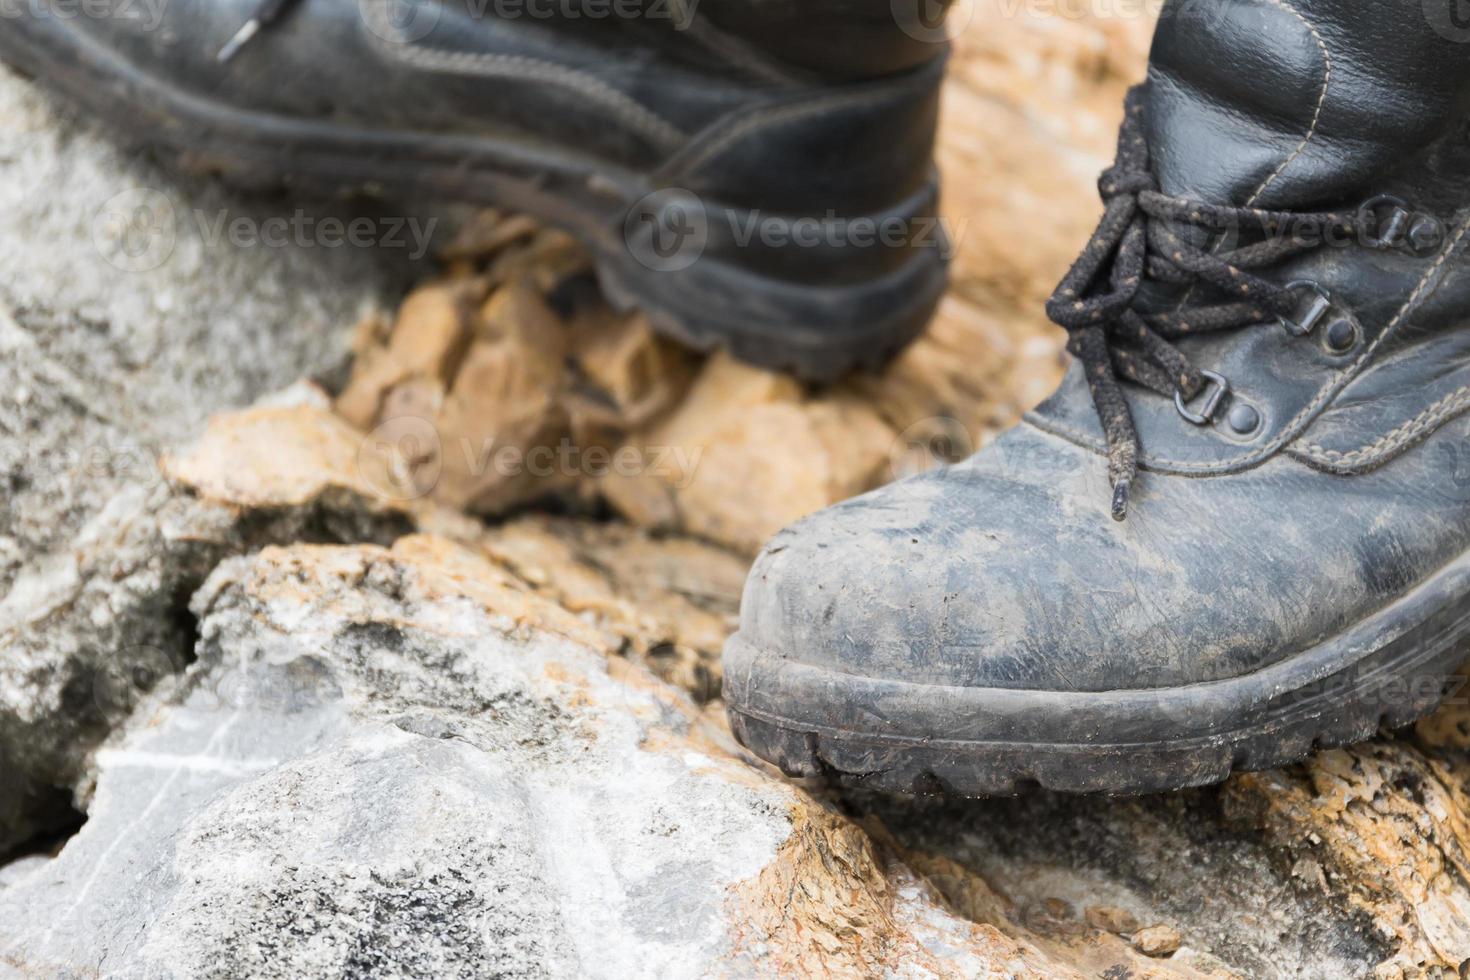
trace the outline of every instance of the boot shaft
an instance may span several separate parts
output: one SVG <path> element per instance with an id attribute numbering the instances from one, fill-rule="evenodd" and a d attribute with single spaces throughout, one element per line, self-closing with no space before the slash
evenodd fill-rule
<path id="1" fill-rule="evenodd" d="M 1455 0 L 1367 3 L 1349 0 L 1168 0 L 1161 14 L 1150 57 L 1148 122 L 1154 171 L 1164 192 L 1215 203 L 1301 209 L 1361 200 L 1381 192 L 1390 178 L 1414 180 L 1452 210 L 1463 192 L 1463 173 L 1442 173 L 1443 165 L 1463 158 L 1465 126 L 1470 109 L 1470 27 L 1455 26 Z"/>
<path id="2" fill-rule="evenodd" d="M 486 24 L 492 21 L 547 33 L 564 45 L 571 39 L 625 61 L 654 59 L 742 77 L 765 77 L 772 80 L 843 81 L 869 79 L 911 70 L 942 57 L 948 45 L 943 25 L 951 0 L 415 0 L 393 15 L 399 20 L 424 22 L 434 17 L 418 8 L 440 5 L 448 17 Z"/>

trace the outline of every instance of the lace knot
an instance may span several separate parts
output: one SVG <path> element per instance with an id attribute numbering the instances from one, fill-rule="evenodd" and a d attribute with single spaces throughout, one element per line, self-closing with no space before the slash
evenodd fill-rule
<path id="1" fill-rule="evenodd" d="M 1322 237 L 1282 233 L 1303 224 L 1324 228 L 1354 228 L 1358 219 L 1351 213 L 1301 214 L 1204 203 L 1163 194 L 1151 169 L 1144 129 L 1146 85 L 1130 90 L 1114 163 L 1098 179 L 1098 190 L 1107 207 L 1093 235 L 1046 304 L 1047 316 L 1069 333 L 1068 348 L 1081 363 L 1107 444 L 1113 518 L 1124 520 L 1140 452 L 1137 431 L 1119 381 L 1128 381 L 1170 398 L 1194 399 L 1205 386 L 1204 376 L 1172 342 L 1184 337 L 1269 322 L 1294 309 L 1291 290 L 1252 273 L 1323 243 Z M 1136 304 L 1145 279 L 1188 287 L 1184 301 L 1166 311 L 1144 312 Z M 1198 245 L 1198 236 L 1181 234 L 1181 225 L 1212 232 L 1213 245 Z"/>

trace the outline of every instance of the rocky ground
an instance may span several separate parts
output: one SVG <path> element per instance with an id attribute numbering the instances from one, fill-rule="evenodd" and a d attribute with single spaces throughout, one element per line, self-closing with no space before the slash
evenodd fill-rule
<path id="1" fill-rule="evenodd" d="M 0 473 L 0 977 L 483 976 L 1401 977 L 1464 976 L 1470 959 L 1470 710 L 1460 694 L 1419 727 L 1211 789 L 1132 801 L 1031 794 L 1014 800 L 959 801 L 843 796 L 785 780 L 734 745 L 722 720 L 718 651 L 733 622 L 746 563 L 766 534 L 807 511 L 982 443 L 1048 390 L 1060 371 L 1060 338 L 1041 321 L 1039 302 L 1088 230 L 1123 87 L 1140 72 L 1149 26 L 1140 16 L 1081 17 L 982 3 L 953 68 L 942 154 L 958 276 L 934 329 L 885 373 L 822 390 L 673 347 L 602 305 L 579 252 L 561 237 L 516 218 L 237 194 L 149 169 L 10 75 L 0 85 Z M 332 248 L 312 231 L 272 245 L 218 230 L 278 218 L 366 217 L 381 235 L 411 213 L 435 259 L 413 247 Z"/>

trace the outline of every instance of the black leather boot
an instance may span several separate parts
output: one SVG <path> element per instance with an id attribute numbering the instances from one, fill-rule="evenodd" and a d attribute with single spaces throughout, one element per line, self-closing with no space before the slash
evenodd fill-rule
<path id="1" fill-rule="evenodd" d="M 594 252 L 601 279 L 616 304 L 643 307 L 666 332 L 698 347 L 724 346 L 749 361 L 823 380 L 882 360 L 922 330 L 944 288 L 947 245 L 938 227 L 932 149 L 945 45 L 900 25 L 886 3 L 852 0 L 724 0 L 703 6 L 683 0 L 105 0 L 96 4 L 27 0 L 0 17 L 0 57 L 92 108 L 134 142 L 201 169 L 249 180 L 378 187 L 492 203 L 532 213 L 575 232 Z"/>
<path id="2" fill-rule="evenodd" d="M 1470 49 L 1433 4 L 1367 4 L 1351 0 L 1221 0 L 1165 6 L 1145 86 L 1131 95 L 1116 164 L 1100 181 L 1107 214 L 1048 310 L 1069 332 L 1076 361 L 1058 393 L 975 457 L 833 507 L 778 534 L 754 566 L 724 667 L 732 727 L 745 744 L 783 768 L 891 790 L 1002 794 L 1032 783 L 1060 790 L 1132 793 L 1211 783 L 1235 769 L 1267 768 L 1419 718 L 1440 700 L 1470 632 L 1470 279 L 1466 253 L 1470 198 Z"/>

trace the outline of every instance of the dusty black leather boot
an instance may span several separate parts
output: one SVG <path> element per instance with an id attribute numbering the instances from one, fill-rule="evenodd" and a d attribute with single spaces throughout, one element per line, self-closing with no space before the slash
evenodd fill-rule
<path id="1" fill-rule="evenodd" d="M 888 790 L 993 795 L 1036 784 L 1059 790 L 1134 793 L 1210 783 L 1237 769 L 1271 767 L 1420 717 L 1440 700 L 1470 631 L 1470 279 L 1465 248 L 1470 199 L 1470 45 L 1428 4 L 1366 4 L 1350 0 L 1224 0 L 1164 7 L 1145 87 L 1131 95 L 1116 164 L 1100 181 L 1107 215 L 1048 310 L 1069 331 L 1076 362 L 1056 395 L 973 458 L 832 507 L 778 534 L 755 564 L 724 667 L 731 724 L 746 745 L 792 774 L 820 774 Z"/>
<path id="2" fill-rule="evenodd" d="M 823 380 L 882 360 L 923 329 L 944 287 L 947 246 L 936 218 L 936 179 L 931 157 L 945 45 L 899 25 L 887 3 L 870 0 L 722 0 L 703 5 L 682 0 L 105 0 L 21 0 L 0 15 L 0 57 L 98 112 L 134 143 L 182 159 L 189 167 L 249 180 L 378 187 L 492 203 L 532 213 L 575 232 L 594 251 L 601 279 L 615 303 L 645 307 L 660 328 L 697 347 L 725 346 L 745 360 Z"/>

